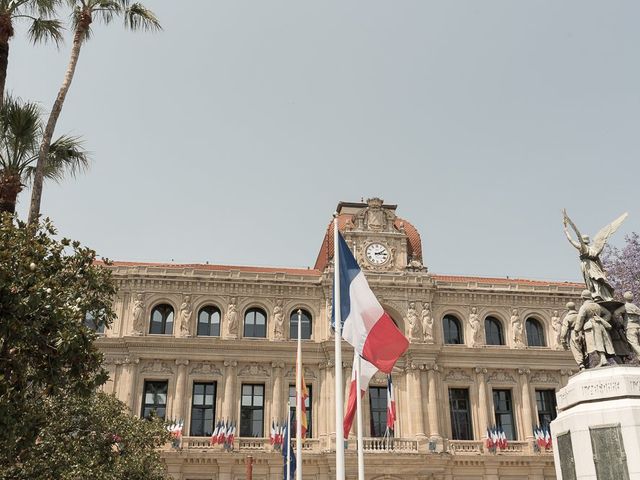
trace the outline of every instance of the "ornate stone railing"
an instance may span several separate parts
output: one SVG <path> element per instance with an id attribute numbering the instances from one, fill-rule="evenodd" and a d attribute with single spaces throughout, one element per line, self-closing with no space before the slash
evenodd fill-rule
<path id="1" fill-rule="evenodd" d="M 417 440 L 397 438 L 363 438 L 363 450 L 366 452 L 413 452 L 418 453 L 418 444 Z M 354 439 L 353 447 L 350 442 L 349 448 L 357 449 L 357 444 Z"/>
<path id="2" fill-rule="evenodd" d="M 482 441 L 464 440 L 449 440 L 447 443 L 447 449 L 448 453 L 456 455 L 475 455 L 482 454 L 484 450 Z"/>
<path id="3" fill-rule="evenodd" d="M 529 454 L 533 452 L 533 446 L 529 442 L 523 441 L 509 441 L 505 449 L 499 449 L 498 452 L 505 454 L 520 454 L 518 455 Z"/>

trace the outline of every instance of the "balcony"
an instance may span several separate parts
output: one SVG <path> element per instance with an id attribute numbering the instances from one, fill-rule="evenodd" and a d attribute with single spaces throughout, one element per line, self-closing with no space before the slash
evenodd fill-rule
<path id="1" fill-rule="evenodd" d="M 445 450 L 452 455 L 482 455 L 480 454 L 490 455 L 552 455 L 552 449 L 542 450 L 537 450 L 535 446 L 534 442 L 520 441 L 509 441 L 505 449 L 498 449 L 494 452 L 488 450 L 483 441 L 463 440 L 447 440 Z"/>

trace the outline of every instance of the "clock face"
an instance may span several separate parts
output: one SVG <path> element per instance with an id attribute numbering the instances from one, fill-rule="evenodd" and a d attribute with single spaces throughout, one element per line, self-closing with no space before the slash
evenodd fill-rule
<path id="1" fill-rule="evenodd" d="M 386 246 L 382 244 L 378 243 L 370 243 L 366 248 L 366 257 L 369 262 L 374 265 L 381 265 L 387 262 L 390 256 Z"/>

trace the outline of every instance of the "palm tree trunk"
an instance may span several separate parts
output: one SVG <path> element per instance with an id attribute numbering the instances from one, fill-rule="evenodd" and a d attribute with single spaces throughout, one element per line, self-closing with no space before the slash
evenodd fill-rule
<path id="1" fill-rule="evenodd" d="M 5 212 L 13 214 L 15 212 L 17 196 L 23 187 L 19 174 L 4 171 L 0 173 L 0 213 Z"/>
<path id="2" fill-rule="evenodd" d="M 5 85 L 8 66 L 9 44 L 9 40 L 14 34 L 13 28 L 10 14 L 6 14 L 0 15 L 0 103 L 2 103 L 4 98 Z"/>
<path id="3" fill-rule="evenodd" d="M 82 44 L 85 39 L 87 30 L 92 20 L 90 11 L 83 11 L 75 31 L 69 62 L 62 85 L 59 91 L 46 125 L 39 151 L 33 183 L 31 201 L 28 219 L 28 223 L 31 225 L 38 221 L 40 213 L 41 200 L 45 166 L 48 155 L 53 134 L 67 94 L 72 82 L 79 56 Z"/>

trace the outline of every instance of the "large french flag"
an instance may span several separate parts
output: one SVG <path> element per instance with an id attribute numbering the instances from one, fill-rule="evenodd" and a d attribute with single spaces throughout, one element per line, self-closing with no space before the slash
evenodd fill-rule
<path id="1" fill-rule="evenodd" d="M 357 403 L 357 399 L 356 395 L 357 389 L 356 371 L 357 353 L 354 356 L 354 361 L 352 371 L 352 375 L 347 406 L 343 423 L 343 435 L 345 440 L 348 438 L 356 412 Z M 363 359 L 360 359 L 360 394 L 362 399 L 368 387 L 370 380 L 378 370 L 375 366 Z"/>
<path id="2" fill-rule="evenodd" d="M 338 234 L 338 261 L 339 274 L 342 328 L 342 338 L 352 345 L 357 353 L 384 373 L 390 373 L 398 358 L 407 350 L 409 343 L 405 336 L 399 330 L 391 318 L 383 309 L 370 288 L 364 275 L 342 235 Z"/>

